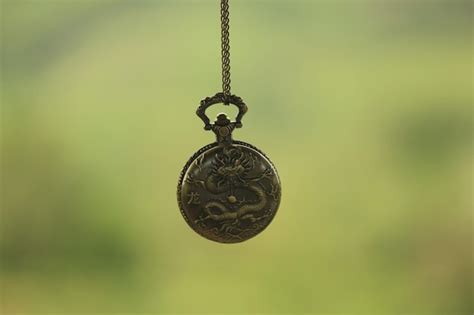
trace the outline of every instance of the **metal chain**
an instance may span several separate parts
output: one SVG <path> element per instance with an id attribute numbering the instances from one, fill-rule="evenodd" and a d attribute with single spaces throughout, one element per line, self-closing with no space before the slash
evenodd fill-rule
<path id="1" fill-rule="evenodd" d="M 221 41 L 222 63 L 222 84 L 223 94 L 227 100 L 231 93 L 231 89 L 230 82 L 231 84 L 230 73 L 230 51 L 229 28 L 229 0 L 221 0 Z"/>

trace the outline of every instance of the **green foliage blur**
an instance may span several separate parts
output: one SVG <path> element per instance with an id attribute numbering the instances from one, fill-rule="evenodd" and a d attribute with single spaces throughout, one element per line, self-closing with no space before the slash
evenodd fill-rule
<path id="1" fill-rule="evenodd" d="M 250 109 L 234 138 L 259 146 L 278 167 L 283 187 L 282 205 L 274 221 L 266 231 L 250 241 L 235 245 L 222 245 L 205 240 L 188 228 L 176 204 L 176 185 L 181 168 L 192 153 L 213 140 L 194 113 L 201 99 L 220 90 L 220 31 L 218 0 L 77 0 L 1 0 L 1 86 L 1 268 L 0 314 L 180 313 L 445 314 L 472 314 L 472 108 L 472 1 L 322 0 L 273 0 L 231 1 L 231 41 L 232 91 L 245 99 Z M 212 115 L 234 109 L 222 106 L 210 111 Z"/>

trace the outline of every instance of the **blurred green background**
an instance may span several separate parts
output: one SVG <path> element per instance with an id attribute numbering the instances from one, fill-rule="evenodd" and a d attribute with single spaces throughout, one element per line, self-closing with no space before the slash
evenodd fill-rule
<path id="1" fill-rule="evenodd" d="M 240 245 L 223 245 L 207 241 L 188 228 L 176 205 L 176 183 L 183 164 L 194 151 L 214 140 L 194 114 L 199 100 L 220 90 L 220 34 L 219 5 L 217 0 L 118 1 L 2 0 L 1 5 L 2 88 L 1 301 L 0 314 L 62 313 L 66 314 L 113 313 L 247 313 L 472 314 L 472 100 L 472 1 L 307 0 L 231 1 L 231 45 L 233 92 L 243 97 L 250 109 L 235 137 L 260 147 L 276 164 L 284 187 L 281 208 L 271 226 L 261 235 Z M 222 106 L 210 111 L 212 115 L 229 108 Z"/>

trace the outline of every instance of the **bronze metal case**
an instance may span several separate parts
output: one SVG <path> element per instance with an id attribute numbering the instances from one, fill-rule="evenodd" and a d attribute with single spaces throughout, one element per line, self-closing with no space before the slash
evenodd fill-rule
<path id="1" fill-rule="evenodd" d="M 184 166 L 179 179 L 177 193 L 178 203 L 182 214 L 189 226 L 199 234 L 208 239 L 223 243 L 237 243 L 249 239 L 263 231 L 271 222 L 279 207 L 281 196 L 281 184 L 275 167 L 262 151 L 247 143 L 233 140 L 232 135 L 233 130 L 242 126 L 241 119 L 247 110 L 246 106 L 240 98 L 235 96 L 226 97 L 221 92 L 212 97 L 203 100 L 197 112 L 198 116 L 202 118 L 206 130 L 211 130 L 215 133 L 217 141 L 202 148 L 193 155 Z M 234 122 L 230 121 L 225 114 L 220 114 L 212 125 L 205 114 L 206 108 L 219 102 L 236 105 L 239 109 L 239 114 Z"/>

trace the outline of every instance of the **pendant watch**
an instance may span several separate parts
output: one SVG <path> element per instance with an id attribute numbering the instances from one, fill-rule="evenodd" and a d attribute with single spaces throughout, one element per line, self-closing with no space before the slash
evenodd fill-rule
<path id="1" fill-rule="evenodd" d="M 242 127 L 242 119 L 248 110 L 247 106 L 241 98 L 230 93 L 229 15 L 229 7 L 228 0 L 221 0 L 223 91 L 202 100 L 196 112 L 198 116 L 204 123 L 204 129 L 215 133 L 216 141 L 201 148 L 186 163 L 180 175 L 177 192 L 177 196 L 179 207 L 184 218 L 190 227 L 196 232 L 207 239 L 222 243 L 238 243 L 249 239 L 260 233 L 270 224 L 278 209 L 281 197 L 281 184 L 275 167 L 265 154 L 254 146 L 245 142 L 234 140 L 233 135 L 234 130 Z M 206 114 L 206 109 L 215 104 L 233 105 L 238 108 L 238 114 L 232 121 L 227 115 L 222 113 L 212 122 Z"/>

